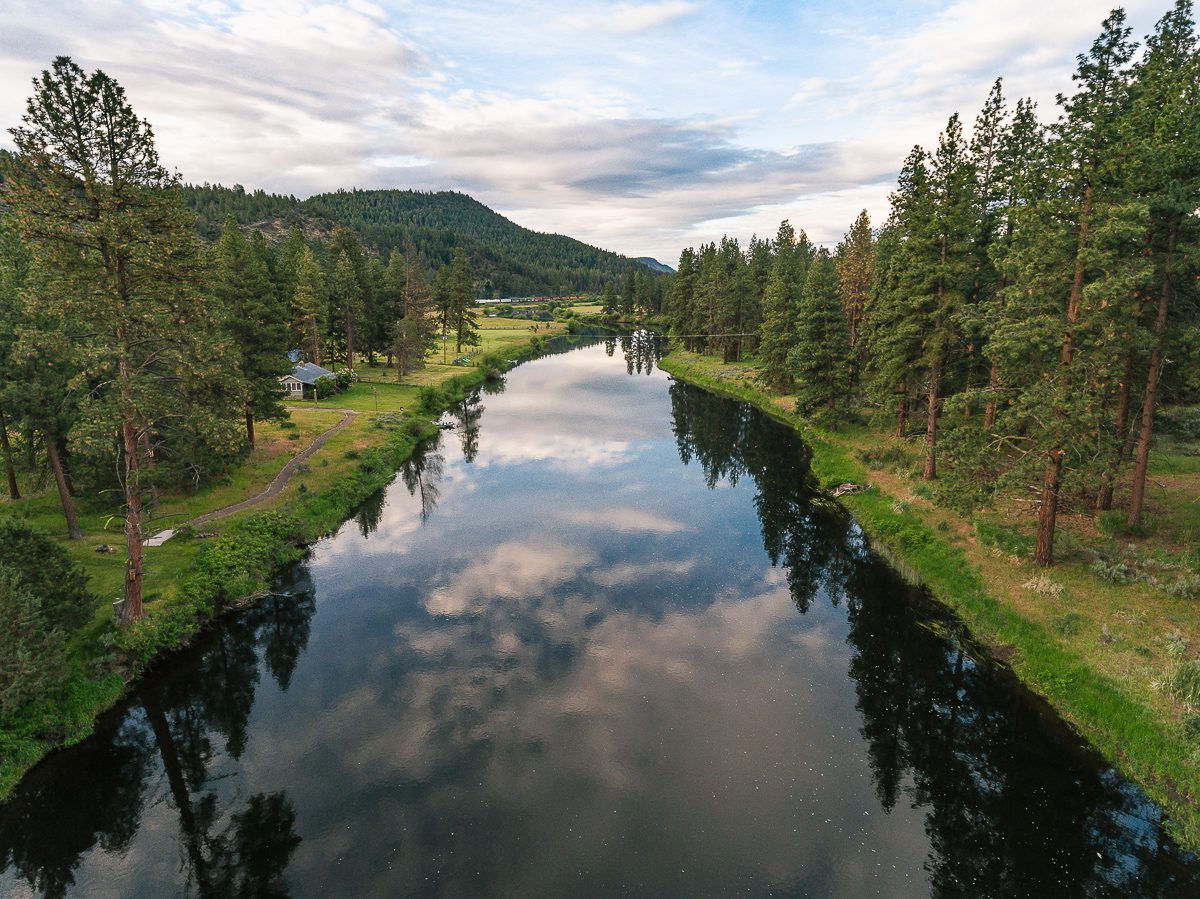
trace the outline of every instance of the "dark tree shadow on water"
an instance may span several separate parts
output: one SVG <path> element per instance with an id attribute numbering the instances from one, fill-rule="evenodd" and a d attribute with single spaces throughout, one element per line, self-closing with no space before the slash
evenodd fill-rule
<path id="1" fill-rule="evenodd" d="M 64 896 L 75 886 L 77 868 L 93 853 L 121 854 L 129 849 L 150 808 L 170 807 L 176 818 L 182 882 L 174 892 L 205 897 L 287 896 L 285 871 L 301 839 L 296 830 L 296 813 L 285 791 L 244 794 L 211 773 L 221 759 L 237 761 L 246 749 L 248 719 L 264 667 L 283 691 L 287 689 L 306 644 L 316 601 L 307 567 L 302 564 L 281 581 L 281 590 L 241 615 L 222 624 L 160 674 L 148 677 L 125 704 L 100 720 L 95 735 L 74 748 L 51 757 L 32 772 L 0 810 L 0 873 L 15 876 L 45 898 Z"/>

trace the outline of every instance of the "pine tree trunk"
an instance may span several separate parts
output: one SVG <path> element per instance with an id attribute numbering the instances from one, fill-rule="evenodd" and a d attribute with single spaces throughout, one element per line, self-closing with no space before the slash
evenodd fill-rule
<path id="1" fill-rule="evenodd" d="M 78 525 L 71 494 L 62 464 L 56 440 L 48 431 L 43 438 L 50 466 L 52 470 L 59 494 L 70 539 L 78 539 L 82 537 L 82 532 Z"/>
<path id="2" fill-rule="evenodd" d="M 1170 268 L 1177 238 L 1177 228 L 1172 228 L 1168 238 L 1167 252 L 1162 271 L 1163 282 L 1160 290 L 1155 326 L 1155 345 L 1152 352 L 1143 402 L 1140 430 L 1136 450 L 1136 457 L 1129 514 L 1126 525 L 1131 528 L 1140 525 L 1144 508 L 1145 487 L 1154 416 L 1157 399 L 1157 388 L 1164 360 L 1164 339 L 1171 292 Z"/>
<path id="3" fill-rule="evenodd" d="M 141 464 L 138 434 L 130 408 L 133 404 L 131 380 L 128 357 L 123 354 L 118 364 L 123 412 L 122 430 L 123 468 L 123 485 L 126 508 L 124 527 L 127 551 L 125 586 L 121 617 L 122 624 L 127 625 L 143 617 L 143 573 L 142 506 L 140 487 Z M 126 347 L 129 341 L 122 327 L 118 334 L 121 344 Z"/>
<path id="4" fill-rule="evenodd" d="M 940 356 L 934 359 L 930 374 L 930 383 L 928 395 L 928 413 L 926 439 L 926 461 L 923 477 L 926 481 L 937 479 L 936 464 L 936 441 L 939 394 L 941 371 L 941 360 Z"/>
<path id="5" fill-rule="evenodd" d="M 312 360 L 315 365 L 321 366 L 322 360 L 318 331 L 315 317 L 309 316 L 309 328 L 312 351 Z"/>
<path id="6" fill-rule="evenodd" d="M 1067 326 L 1064 337 L 1061 360 L 1064 365 L 1070 364 L 1073 354 L 1074 339 L 1073 326 L 1078 322 L 1081 301 L 1084 271 L 1083 258 L 1089 235 L 1093 188 L 1090 183 L 1085 189 L 1080 218 L 1080 229 L 1077 247 L 1075 270 L 1068 300 L 1067 315 Z"/>
<path id="7" fill-rule="evenodd" d="M 137 436 L 132 421 L 126 420 L 122 427 L 123 450 L 125 455 L 124 464 L 124 482 L 126 506 L 125 523 L 124 527 L 127 547 L 127 555 L 124 602 L 121 618 L 123 624 L 129 624 L 143 617 L 142 589 L 143 579 L 142 511 L 140 488 L 140 462 Z"/>
<path id="8" fill-rule="evenodd" d="M 256 442 L 254 424 L 254 415 L 248 403 L 245 408 L 245 419 L 248 442 L 252 450 L 256 447 Z"/>
<path id="9" fill-rule="evenodd" d="M 988 388 L 988 399 L 985 405 L 985 411 L 983 424 L 986 431 L 994 427 L 997 413 L 997 401 L 996 394 L 1000 386 L 999 367 L 996 363 L 992 362 L 989 369 Z M 1005 308 L 1004 293 L 1007 287 L 1007 276 L 1001 276 L 998 292 L 998 304 L 1000 309 Z M 1013 227 L 1011 217 L 1006 229 L 1006 240 L 1011 239 Z M 1012 202 L 1010 195 L 1010 207 Z"/>
<path id="10" fill-rule="evenodd" d="M 347 365 L 350 370 L 353 370 L 354 364 L 354 330 L 351 322 L 347 319 L 346 326 L 347 352 Z"/>
<path id="11" fill-rule="evenodd" d="M 9 494 L 12 500 L 19 500 L 21 497 L 16 479 L 14 463 L 12 457 L 12 452 L 7 430 L 7 422 L 2 410 L 0 410 L 0 449 L 3 453 L 6 471 Z"/>
<path id="12" fill-rule="evenodd" d="M 1033 560 L 1037 565 L 1046 566 L 1053 564 L 1053 552 L 1055 536 L 1057 509 L 1064 451 L 1057 448 L 1049 452 L 1044 472 L 1042 490 L 1037 523 L 1036 543 Z"/>
<path id="13" fill-rule="evenodd" d="M 898 392 L 899 399 L 898 404 L 897 423 L 894 437 L 901 438 L 905 436 L 907 424 L 907 385 L 902 383 Z"/>
<path id="14" fill-rule="evenodd" d="M 1115 481 L 1118 475 L 1123 458 L 1123 452 L 1128 426 L 1128 417 L 1130 401 L 1130 382 L 1132 371 L 1132 359 L 1127 356 L 1123 378 L 1119 386 L 1118 401 L 1115 420 L 1115 434 L 1119 442 L 1110 462 L 1102 474 L 1100 488 L 1097 495 L 1096 511 L 1109 511 L 1112 506 Z"/>

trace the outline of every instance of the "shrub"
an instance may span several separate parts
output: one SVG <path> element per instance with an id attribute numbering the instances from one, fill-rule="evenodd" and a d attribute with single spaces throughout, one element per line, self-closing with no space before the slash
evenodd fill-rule
<path id="1" fill-rule="evenodd" d="M 1163 687 L 1168 694 L 1178 701 L 1193 706 L 1200 705 L 1200 659 L 1194 659 L 1174 666 L 1170 669 L 1166 678 L 1163 683 Z"/>
<path id="2" fill-rule="evenodd" d="M 1092 571 L 1101 577 L 1115 584 L 1124 585 L 1143 580 L 1143 577 L 1134 566 L 1122 559 L 1110 560 L 1098 556 L 1093 561 L 1090 567 Z"/>
<path id="3" fill-rule="evenodd" d="M 87 587 L 87 577 L 54 539 L 21 521 L 9 519 L 0 522 L 0 565 L 12 570 L 33 595 L 43 603 L 43 612 L 47 620 L 68 631 L 78 628 L 89 619 L 97 602 Z"/>
<path id="4" fill-rule="evenodd" d="M 1028 581 L 1023 584 L 1024 589 L 1029 590 L 1044 595 L 1048 595 L 1056 597 L 1060 597 L 1064 589 L 1062 584 L 1051 579 L 1043 574 L 1036 577 Z"/>
<path id="5" fill-rule="evenodd" d="M 1200 575 L 1186 575 L 1180 577 L 1166 589 L 1171 595 L 1179 598 L 1188 599 L 1195 598 L 1200 595 Z"/>
<path id="6" fill-rule="evenodd" d="M 1083 616 L 1079 613 L 1073 611 L 1057 617 L 1053 621 L 1053 626 L 1058 633 L 1064 636 L 1074 636 L 1079 633 L 1085 620 Z"/>
<path id="7" fill-rule="evenodd" d="M 8 715 L 32 700 L 43 696 L 60 682 L 65 641 L 65 633 L 52 616 L 47 614 L 45 600 L 35 592 L 18 572 L 6 566 L 0 566 L 0 680 L 0 713 Z"/>
<path id="8" fill-rule="evenodd" d="M 321 377 L 316 380 L 314 384 L 314 389 L 317 393 L 319 398 L 323 398 L 332 396 L 340 391 L 337 380 L 326 377 Z"/>

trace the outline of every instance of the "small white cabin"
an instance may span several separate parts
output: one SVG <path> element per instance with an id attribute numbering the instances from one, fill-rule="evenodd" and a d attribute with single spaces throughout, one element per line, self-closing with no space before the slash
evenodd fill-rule
<path id="1" fill-rule="evenodd" d="M 279 378 L 280 390 L 293 399 L 303 397 L 305 387 L 312 387 L 319 378 L 335 379 L 335 373 L 318 365 L 301 361 L 296 363 L 293 373 Z"/>

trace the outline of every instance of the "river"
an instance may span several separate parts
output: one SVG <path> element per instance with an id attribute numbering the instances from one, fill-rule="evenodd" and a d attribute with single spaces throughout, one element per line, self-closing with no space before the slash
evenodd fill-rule
<path id="1" fill-rule="evenodd" d="M 1079 742 L 1045 706 L 963 640 L 953 619 L 891 572 L 842 508 L 813 494 L 804 447 L 790 430 L 749 407 L 673 381 L 655 368 L 656 339 L 642 335 L 591 342 L 523 364 L 452 411 L 453 428 L 418 452 L 393 483 L 279 581 L 271 597 L 231 618 L 144 680 L 84 743 L 46 759 L 0 810 L 0 894 L 7 896 L 570 896 L 593 895 L 1033 896 L 1198 895 L 1197 863 L 1163 836 L 1159 809 Z"/>

